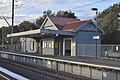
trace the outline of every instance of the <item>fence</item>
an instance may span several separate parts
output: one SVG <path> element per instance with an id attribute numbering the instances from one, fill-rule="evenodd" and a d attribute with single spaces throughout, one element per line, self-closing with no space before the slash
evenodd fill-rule
<path id="1" fill-rule="evenodd" d="M 101 52 L 103 56 L 107 56 L 116 57 L 120 57 L 120 45 L 101 45 Z"/>
<path id="2" fill-rule="evenodd" d="M 120 45 L 115 45 L 101 44 L 96 44 L 98 45 L 94 44 L 80 44 L 76 45 L 76 51 L 75 48 L 72 48 L 72 54 L 78 53 L 77 54 L 76 56 L 81 56 L 86 57 L 84 56 L 94 57 L 96 56 L 101 57 L 120 57 Z M 19 44 L 16 44 L 12 45 L 0 45 L 0 50 L 5 51 L 17 52 L 21 52 L 21 45 Z"/>
<path id="3" fill-rule="evenodd" d="M 19 44 L 14 44 L 12 45 L 0 45 L 0 50 L 5 51 L 16 52 L 20 52 L 21 50 L 21 45 Z"/>
<path id="4" fill-rule="evenodd" d="M 96 56 L 101 57 L 120 57 L 120 45 L 115 45 L 101 44 L 96 44 L 98 45 L 94 44 L 81 44 L 77 45 L 77 56 L 83 56 L 83 57 L 87 56 L 92 57 Z"/>

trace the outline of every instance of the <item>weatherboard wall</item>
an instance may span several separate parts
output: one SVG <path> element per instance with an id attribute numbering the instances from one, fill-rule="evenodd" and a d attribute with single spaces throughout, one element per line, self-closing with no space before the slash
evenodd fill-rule
<path id="1" fill-rule="evenodd" d="M 95 57 L 93 56 L 95 56 L 96 44 L 95 46 L 97 40 L 97 44 L 99 44 L 100 46 L 101 42 L 101 33 L 98 29 L 99 33 L 98 31 L 96 35 L 96 27 L 91 23 L 90 23 L 86 25 L 82 28 L 81 26 L 81 30 L 80 28 L 76 33 L 75 38 L 76 36 L 76 46 L 77 56 L 84 56 L 82 55 L 87 56 Z M 97 36 L 95 35 L 99 36 L 99 37 L 98 41 L 97 39 L 93 39 L 93 36 Z M 100 49 L 100 48 L 99 46 L 98 49 L 98 53 Z M 97 55 L 100 56 L 100 54 Z M 85 48 L 86 47 L 88 48 Z"/>

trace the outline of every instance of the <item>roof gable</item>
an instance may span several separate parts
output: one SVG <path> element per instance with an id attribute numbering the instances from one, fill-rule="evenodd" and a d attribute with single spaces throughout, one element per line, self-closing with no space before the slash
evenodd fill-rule
<path id="1" fill-rule="evenodd" d="M 105 32 L 98 26 L 97 25 L 96 23 L 91 20 L 87 20 L 87 22 L 79 27 L 75 29 L 75 33 L 76 32 L 79 30 L 83 30 L 92 31 L 96 31 L 96 27 L 97 29 L 97 30 L 103 33 Z"/>
<path id="2" fill-rule="evenodd" d="M 59 30 L 58 29 L 51 20 L 51 18 L 50 20 L 48 16 L 44 21 L 40 29 L 42 28 L 43 29 L 55 30 Z"/>
<path id="3" fill-rule="evenodd" d="M 83 28 L 82 26 L 80 30 L 84 30 L 91 31 L 95 31 L 96 30 L 96 26 L 92 23 L 91 22 L 86 22 L 88 23 L 83 26 Z"/>

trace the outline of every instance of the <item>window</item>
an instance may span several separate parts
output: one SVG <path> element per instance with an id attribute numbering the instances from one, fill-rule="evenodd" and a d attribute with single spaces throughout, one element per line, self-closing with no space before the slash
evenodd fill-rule
<path id="1" fill-rule="evenodd" d="M 32 50 L 33 52 L 34 48 L 34 41 L 31 41 L 30 44 L 30 50 Z"/>

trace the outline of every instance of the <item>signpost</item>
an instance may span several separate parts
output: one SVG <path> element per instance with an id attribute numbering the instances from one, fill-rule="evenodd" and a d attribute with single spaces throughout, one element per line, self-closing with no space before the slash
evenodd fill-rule
<path id="1" fill-rule="evenodd" d="M 12 0 L 12 22 L 11 31 L 11 35 L 13 33 L 14 23 L 14 0 Z M 11 46 L 13 46 L 13 38 L 11 38 Z M 11 50 L 13 51 L 13 47 Z"/>
<path id="2" fill-rule="evenodd" d="M 95 56 L 97 60 L 97 41 L 99 38 L 99 36 L 92 36 L 94 37 L 92 38 L 96 40 L 96 44 L 95 42 L 96 46 L 96 55 Z M 97 25 L 98 20 L 97 22 L 98 9 L 99 8 L 92 8 L 90 9 L 96 12 L 96 23 Z M 98 30 L 96 25 L 96 31 L 95 30 L 96 34 L 97 35 L 98 35 Z"/>

